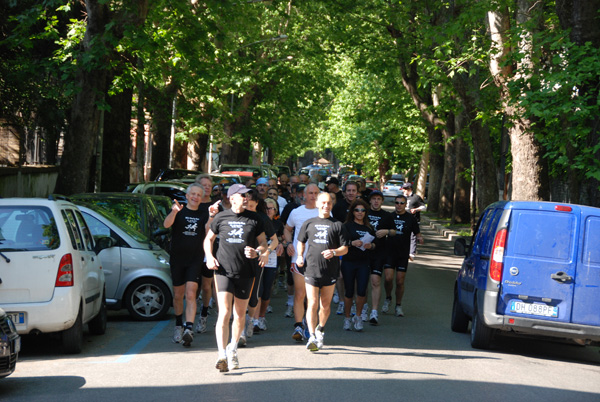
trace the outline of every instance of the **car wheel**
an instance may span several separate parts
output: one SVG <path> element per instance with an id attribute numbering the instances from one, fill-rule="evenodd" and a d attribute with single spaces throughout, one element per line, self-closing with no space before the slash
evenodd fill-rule
<path id="1" fill-rule="evenodd" d="M 133 282 L 128 288 L 125 294 L 125 305 L 130 314 L 134 319 L 142 321 L 159 320 L 165 316 L 171 305 L 171 296 L 169 288 L 161 280 L 154 278 L 142 278 Z"/>
<path id="2" fill-rule="evenodd" d="M 462 333 L 466 333 L 468 329 L 469 318 L 464 312 L 459 302 L 458 297 L 457 290 L 454 293 L 454 298 L 452 311 L 451 322 L 451 330 L 455 332 Z"/>
<path id="3" fill-rule="evenodd" d="M 82 351 L 83 339 L 83 333 L 82 310 L 80 306 L 76 320 L 72 327 L 68 329 L 63 331 L 61 337 L 63 353 L 67 354 L 77 354 Z"/>
<path id="4" fill-rule="evenodd" d="M 471 347 L 478 349 L 490 349 L 491 342 L 493 334 L 493 330 L 487 326 L 485 324 L 481 318 L 478 311 L 477 304 L 473 315 L 471 327 Z"/>
<path id="5" fill-rule="evenodd" d="M 96 316 L 88 323 L 89 331 L 94 335 L 101 335 L 105 334 L 107 325 L 107 316 L 106 299 L 103 294 L 100 310 Z"/>

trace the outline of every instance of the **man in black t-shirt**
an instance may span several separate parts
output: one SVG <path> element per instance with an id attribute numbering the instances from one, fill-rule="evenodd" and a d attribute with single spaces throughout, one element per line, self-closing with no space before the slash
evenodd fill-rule
<path id="1" fill-rule="evenodd" d="M 417 194 L 413 192 L 413 188 L 412 183 L 408 182 L 403 184 L 404 195 L 407 197 L 406 211 L 414 215 L 418 223 L 420 223 L 420 213 L 426 211 L 426 205 L 423 199 Z M 417 245 L 416 239 L 413 234 L 411 237 L 411 245 L 410 249 L 409 258 L 412 261 L 416 255 Z"/>
<path id="2" fill-rule="evenodd" d="M 391 223 L 390 214 L 382 209 L 384 198 L 383 194 L 378 190 L 373 190 L 369 198 L 370 207 L 367 213 L 367 217 L 376 234 L 376 238 L 373 243 L 375 244 L 375 251 L 370 254 L 371 284 L 371 291 L 372 309 L 369 320 L 371 325 L 378 325 L 378 310 L 381 293 L 381 280 L 384 270 L 385 263 L 387 262 L 386 241 L 386 237 L 389 229 L 391 229 Z M 389 308 L 389 302 L 384 302 L 384 307 L 383 312 L 387 312 Z M 388 289 L 386 285 L 386 295 L 391 297 L 392 286 Z"/>
<path id="3" fill-rule="evenodd" d="M 304 268 L 304 272 L 307 302 L 306 318 L 310 336 L 307 347 L 310 351 L 318 351 L 323 345 L 325 325 L 330 314 L 332 300 L 335 284 L 339 275 L 339 256 L 345 255 L 348 251 L 349 239 L 341 222 L 332 218 L 330 213 L 333 203 L 330 193 L 320 193 L 317 200 L 318 217 L 308 219 L 303 223 L 298 236 L 298 256 L 296 260 L 297 265 Z M 306 262 L 303 256 L 306 249 Z"/>
<path id="4" fill-rule="evenodd" d="M 331 212 L 334 218 L 341 222 L 345 222 L 349 209 L 350 204 L 360 195 L 358 191 L 359 187 L 357 183 L 353 181 L 347 181 L 343 188 L 344 198 L 336 202 Z"/>
<path id="5" fill-rule="evenodd" d="M 240 184 L 235 184 L 229 188 L 228 195 L 231 205 L 231 209 L 216 214 L 210 223 L 210 227 L 204 241 L 204 248 L 208 268 L 215 271 L 215 281 L 219 310 L 219 315 L 215 329 L 218 349 L 218 359 L 215 367 L 222 372 L 238 368 L 237 347 L 245 322 L 246 312 L 255 274 L 254 263 L 250 259 L 257 256 L 262 267 L 268 261 L 267 242 L 262 220 L 258 216 L 255 212 L 246 210 L 246 194 L 250 189 Z M 229 337 L 229 321 L 233 309 L 235 309 L 234 319 L 232 325 L 231 343 L 227 344 Z M 213 255 L 213 243 L 219 235 L 219 245 L 216 256 Z"/>
<path id="6" fill-rule="evenodd" d="M 410 249 L 411 235 L 414 234 L 418 243 L 423 244 L 423 238 L 420 232 L 419 224 L 414 216 L 406 211 L 406 196 L 400 195 L 395 198 L 395 210 L 391 215 L 391 226 L 393 228 L 388 230 L 388 234 L 386 246 L 388 258 L 384 271 L 385 275 L 386 286 L 393 281 L 394 272 L 396 275 L 396 292 L 395 290 L 396 301 L 395 316 L 405 316 L 401 304 L 404 291 L 404 283 L 408 265 Z"/>
<path id="7" fill-rule="evenodd" d="M 170 264 L 174 294 L 173 304 L 176 320 L 173 342 L 189 347 L 193 339 L 193 325 L 196 312 L 196 295 L 200 279 L 204 256 L 202 247 L 205 231 L 205 226 L 208 216 L 207 212 L 199 207 L 204 194 L 202 186 L 197 183 L 193 183 L 187 189 L 186 195 L 187 205 L 182 206 L 175 199 L 171 211 L 165 219 L 163 224 L 165 228 L 172 227 L 172 241 L 170 257 Z M 183 323 L 184 296 L 187 302 L 185 311 L 186 322 Z"/>

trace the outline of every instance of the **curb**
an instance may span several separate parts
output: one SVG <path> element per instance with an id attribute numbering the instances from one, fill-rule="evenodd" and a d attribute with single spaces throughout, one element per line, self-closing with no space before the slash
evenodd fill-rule
<path id="1" fill-rule="evenodd" d="M 426 216 L 422 215 L 421 217 L 422 225 L 425 225 L 432 229 L 437 233 L 448 240 L 453 241 L 461 237 L 458 234 L 458 232 L 449 229 L 443 226 L 441 223 L 437 222 Z"/>

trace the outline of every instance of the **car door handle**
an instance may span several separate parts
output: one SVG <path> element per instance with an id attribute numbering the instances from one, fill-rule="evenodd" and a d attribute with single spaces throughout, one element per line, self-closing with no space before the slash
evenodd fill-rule
<path id="1" fill-rule="evenodd" d="M 559 272 L 551 274 L 551 278 L 556 281 L 563 283 L 568 283 L 572 282 L 573 278 L 565 273 L 566 272 L 559 271 Z"/>

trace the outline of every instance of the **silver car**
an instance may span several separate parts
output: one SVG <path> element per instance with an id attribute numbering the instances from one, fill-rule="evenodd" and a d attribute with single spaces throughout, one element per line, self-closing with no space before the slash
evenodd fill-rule
<path id="1" fill-rule="evenodd" d="M 388 180 L 384 185 L 382 189 L 382 194 L 383 192 L 384 197 L 395 197 L 399 195 L 403 195 L 404 193 L 402 187 L 404 183 L 403 181 L 397 180 Z"/>
<path id="2" fill-rule="evenodd" d="M 113 246 L 103 250 L 99 254 L 106 280 L 106 299 L 107 307 L 114 310 L 126 308 L 135 320 L 160 320 L 165 316 L 171 306 L 173 297 L 169 261 L 169 255 L 155 243 L 150 240 L 144 235 L 131 228 L 102 208 L 88 204 L 80 203 L 79 207 L 94 237 L 109 236 L 114 242 Z"/>

